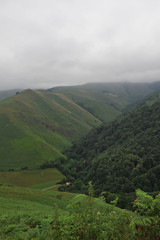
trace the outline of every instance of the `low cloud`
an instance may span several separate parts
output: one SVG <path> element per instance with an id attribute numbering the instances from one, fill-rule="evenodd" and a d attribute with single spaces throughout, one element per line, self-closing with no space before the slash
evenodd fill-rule
<path id="1" fill-rule="evenodd" d="M 160 16 L 159 12 L 160 8 L 160 2 L 157 0 L 153 1 L 149 0 L 137 0 L 133 1 L 123 0 L 115 0 L 111 1 L 107 0 L 89 0 L 85 1 L 71 0 L 33 0 L 2 0 L 0 3 L 0 26 L 1 30 L 0 47 L 0 79 L 1 89 L 20 88 L 48 88 L 59 85 L 71 85 L 82 84 L 87 82 L 118 81 L 155 81 L 160 80 L 160 32 L 159 28 Z"/>

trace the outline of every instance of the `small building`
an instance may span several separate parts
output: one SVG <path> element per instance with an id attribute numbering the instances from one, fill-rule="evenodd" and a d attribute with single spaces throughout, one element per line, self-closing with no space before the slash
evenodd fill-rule
<path id="1" fill-rule="evenodd" d="M 70 182 L 66 182 L 65 185 L 68 186 L 72 183 Z"/>

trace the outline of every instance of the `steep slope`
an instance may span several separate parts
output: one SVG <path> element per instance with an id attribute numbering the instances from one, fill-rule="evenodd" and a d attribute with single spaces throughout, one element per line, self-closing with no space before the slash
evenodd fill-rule
<path id="1" fill-rule="evenodd" d="M 124 82 L 126 83 L 91 83 L 79 86 L 69 87 L 59 87 L 48 90 L 56 94 L 62 94 L 80 106 L 88 111 L 93 115 L 98 118 L 103 122 L 109 122 L 111 121 L 121 114 L 124 110 L 137 101 L 152 93 L 160 88 L 160 82 L 150 83 L 130 83 Z"/>
<path id="2" fill-rule="evenodd" d="M 37 91 L 27 90 L 11 98 L 5 100 L 0 103 L 0 132 L 1 130 L 0 139 L 0 169 L 10 169 L 14 168 L 27 167 L 31 168 L 40 166 L 44 162 L 52 160 L 63 156 L 61 152 L 65 147 L 70 145 L 70 141 L 87 133 L 90 129 L 99 125 L 100 121 L 83 109 L 66 99 L 61 100 L 66 104 L 61 104 L 54 98 L 58 98 L 58 96 L 53 97 L 44 91 Z"/>
<path id="3" fill-rule="evenodd" d="M 137 107 L 132 110 L 111 123 L 110 125 L 103 125 L 100 127 L 91 131 L 88 135 L 77 142 L 66 152 L 68 159 L 73 159 L 74 168 L 71 166 L 68 172 L 68 176 L 72 179 L 73 183 L 71 188 L 76 189 L 79 181 L 81 180 L 81 187 L 89 181 L 92 180 L 96 190 L 97 194 L 106 191 L 114 193 L 120 192 L 129 193 L 134 191 L 135 189 L 140 188 L 146 191 L 159 191 L 160 181 L 160 150 L 159 146 L 160 138 L 160 92 L 147 99 Z"/>
<path id="4" fill-rule="evenodd" d="M 41 90 L 26 90 L 10 98 L 4 100 L 0 102 L 0 159 L 0 170 L 4 170 L 24 168 L 37 168 L 45 162 L 51 161 L 63 157 L 62 153 L 64 149 L 71 145 L 71 142 L 79 139 L 88 133 L 93 128 L 97 127 L 103 122 L 110 122 L 122 113 L 129 105 L 134 103 L 137 99 L 153 92 L 160 85 L 153 86 L 150 84 L 109 83 L 107 84 L 90 84 L 74 87 L 63 87 L 51 89 L 47 91 Z"/>

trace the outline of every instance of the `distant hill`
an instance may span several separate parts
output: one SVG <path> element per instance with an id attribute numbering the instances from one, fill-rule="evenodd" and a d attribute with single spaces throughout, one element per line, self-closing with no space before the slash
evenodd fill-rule
<path id="1" fill-rule="evenodd" d="M 11 90 L 6 90 L 0 91 L 0 101 L 4 100 L 5 99 L 13 96 L 17 94 L 23 90 L 20 89 L 15 89 Z"/>
<path id="2" fill-rule="evenodd" d="M 105 124 L 93 130 L 86 136 L 73 145 L 65 154 L 68 156 L 68 163 L 72 158 L 72 163 L 68 171 L 68 177 L 72 179 L 73 183 L 71 187 L 72 190 L 83 190 L 83 186 L 87 185 L 87 182 L 92 180 L 97 194 L 101 194 L 103 192 L 122 193 L 130 193 L 135 191 L 135 189 L 140 188 L 145 191 L 152 192 L 159 191 L 160 181 L 160 91 L 146 99 L 139 105 L 131 109 L 126 113 L 108 125 Z M 82 186 L 82 189 L 78 188 L 76 186 Z"/>
<path id="3" fill-rule="evenodd" d="M 106 84 L 100 84 L 90 84 L 74 87 L 61 87 L 50 89 L 46 91 L 42 90 L 38 90 L 34 91 L 29 89 L 22 92 L 12 97 L 6 99 L 0 102 L 0 159 L 0 170 L 8 170 L 24 168 L 37 168 L 45 162 L 54 160 L 65 156 L 62 153 L 66 148 L 70 146 L 72 141 L 79 139 L 87 134 L 92 129 L 100 126 L 102 122 L 110 122 L 122 113 L 127 107 L 145 96 L 154 92 L 158 87 L 154 89 L 153 84 L 110 83 Z"/>
<path id="4" fill-rule="evenodd" d="M 121 83 L 90 83 L 83 85 L 79 86 L 67 87 L 58 87 L 47 90 L 57 94 L 62 94 L 80 106 L 88 111 L 99 119 L 103 122 L 110 122 L 123 112 L 127 108 L 131 105 L 138 101 L 142 99 L 146 96 L 160 89 L 160 82 L 148 83 L 131 83 L 127 82 Z"/>

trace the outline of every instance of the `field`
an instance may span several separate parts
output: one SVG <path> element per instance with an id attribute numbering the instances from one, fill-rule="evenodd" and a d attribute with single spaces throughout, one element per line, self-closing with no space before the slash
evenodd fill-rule
<path id="1" fill-rule="evenodd" d="M 56 169 L 44 169 L 42 170 L 27 170 L 12 172 L 0 172 L 0 184 L 8 184 L 25 187 L 29 187 L 33 186 L 38 188 L 42 188 L 49 187 L 54 185 L 58 182 L 62 181 L 62 180 L 65 176 L 62 174 Z"/>
<path id="2" fill-rule="evenodd" d="M 58 240 L 76 240 L 88 239 L 99 240 L 145 240 L 154 239 L 158 240 L 160 234 L 157 221 L 157 217 L 147 215 L 143 216 L 142 215 L 148 211 L 147 203 L 153 205 L 153 212 L 154 208 L 159 209 L 159 199 L 158 198 L 152 201 L 151 197 L 142 192 L 139 199 L 137 202 L 139 211 L 143 210 L 143 214 L 135 213 L 115 207 L 116 200 L 112 202 L 113 205 L 104 203 L 103 198 L 92 198 L 92 190 L 90 187 L 89 196 L 81 194 L 76 194 L 60 192 L 54 189 L 46 191 L 15 186 L 6 185 L 0 184 L 0 240 L 49 240 L 53 239 Z M 140 200 L 142 204 L 138 202 Z"/>
<path id="3" fill-rule="evenodd" d="M 66 207 L 69 203 L 77 194 L 59 192 L 56 187 L 50 190 L 42 191 L 43 188 L 49 187 L 54 185 L 65 177 L 56 169 L 45 169 L 43 170 L 28 170 L 13 172 L 1 172 L 0 175 L 0 239 L 17 239 L 49 239 L 52 234 L 51 223 L 57 211 L 58 211 L 58 214 L 63 215 L 66 213 Z M 43 228 L 44 233 L 42 235 L 39 228 Z M 37 229 L 34 228 L 37 226 Z M 49 238 L 46 237 L 49 235 Z"/>
<path id="4" fill-rule="evenodd" d="M 157 223 L 158 218 L 152 214 L 151 217 L 146 214 L 143 218 L 144 210 L 147 214 L 148 208 L 147 203 L 152 204 L 153 206 L 153 212 L 159 209 L 159 197 L 153 200 L 151 197 L 140 191 L 140 198 L 135 202 L 138 204 L 138 211 L 142 211 L 143 215 L 139 214 L 115 207 L 117 200 L 112 201 L 112 204 L 105 203 L 103 197 L 97 198 L 93 198 L 93 188 L 90 182 L 89 187 L 89 196 L 85 196 L 87 195 L 65 192 L 60 192 L 56 187 L 49 190 L 43 191 L 43 186 L 48 187 L 63 179 L 63 175 L 55 169 L 47 169 L 43 170 L 33 170 L 14 172 L 7 172 L 1 173 L 0 178 L 0 239 L 7 240 L 62 240 L 76 240 L 88 239 L 99 240 L 134 240 L 159 239 L 159 229 Z M 142 226 L 144 231 L 139 231 L 135 226 Z M 13 183 L 22 186 L 14 186 Z M 142 204 L 138 202 L 142 200 Z"/>
<path id="5" fill-rule="evenodd" d="M 86 196 L 69 193 L 59 192 L 56 190 L 43 191 L 20 187 L 3 185 L 0 185 L 0 226 L 1 224 L 0 233 L 0 239 L 12 240 L 12 239 L 16 240 L 19 239 L 30 240 L 34 239 L 38 240 L 65 239 L 77 239 L 74 237 L 72 238 L 73 232 L 71 231 L 72 225 L 77 228 L 76 223 L 81 224 L 81 219 L 78 220 L 79 216 L 75 217 L 73 212 L 77 210 L 73 205 L 78 204 L 82 208 L 86 215 L 88 211 L 88 199 Z M 96 201 L 94 205 L 95 205 L 94 215 L 97 214 L 97 211 L 102 211 L 106 214 L 114 210 L 120 217 L 121 210 L 110 205 L 106 204 L 102 201 Z M 126 212 L 125 215 L 130 216 L 130 212 Z M 83 221 L 86 222 L 85 218 Z"/>
<path id="6" fill-rule="evenodd" d="M 58 214 L 63 215 L 66 213 L 66 207 L 71 199 L 75 196 L 75 194 L 63 193 L 54 190 L 47 191 L 43 191 L 33 190 L 25 188 L 13 186 L 1 185 L 0 186 L 0 239 L 8 239 L 6 240 L 15 239 L 51 239 L 50 237 L 52 234 L 52 230 L 51 226 L 57 210 Z M 46 236 L 49 235 L 49 238 Z"/>

